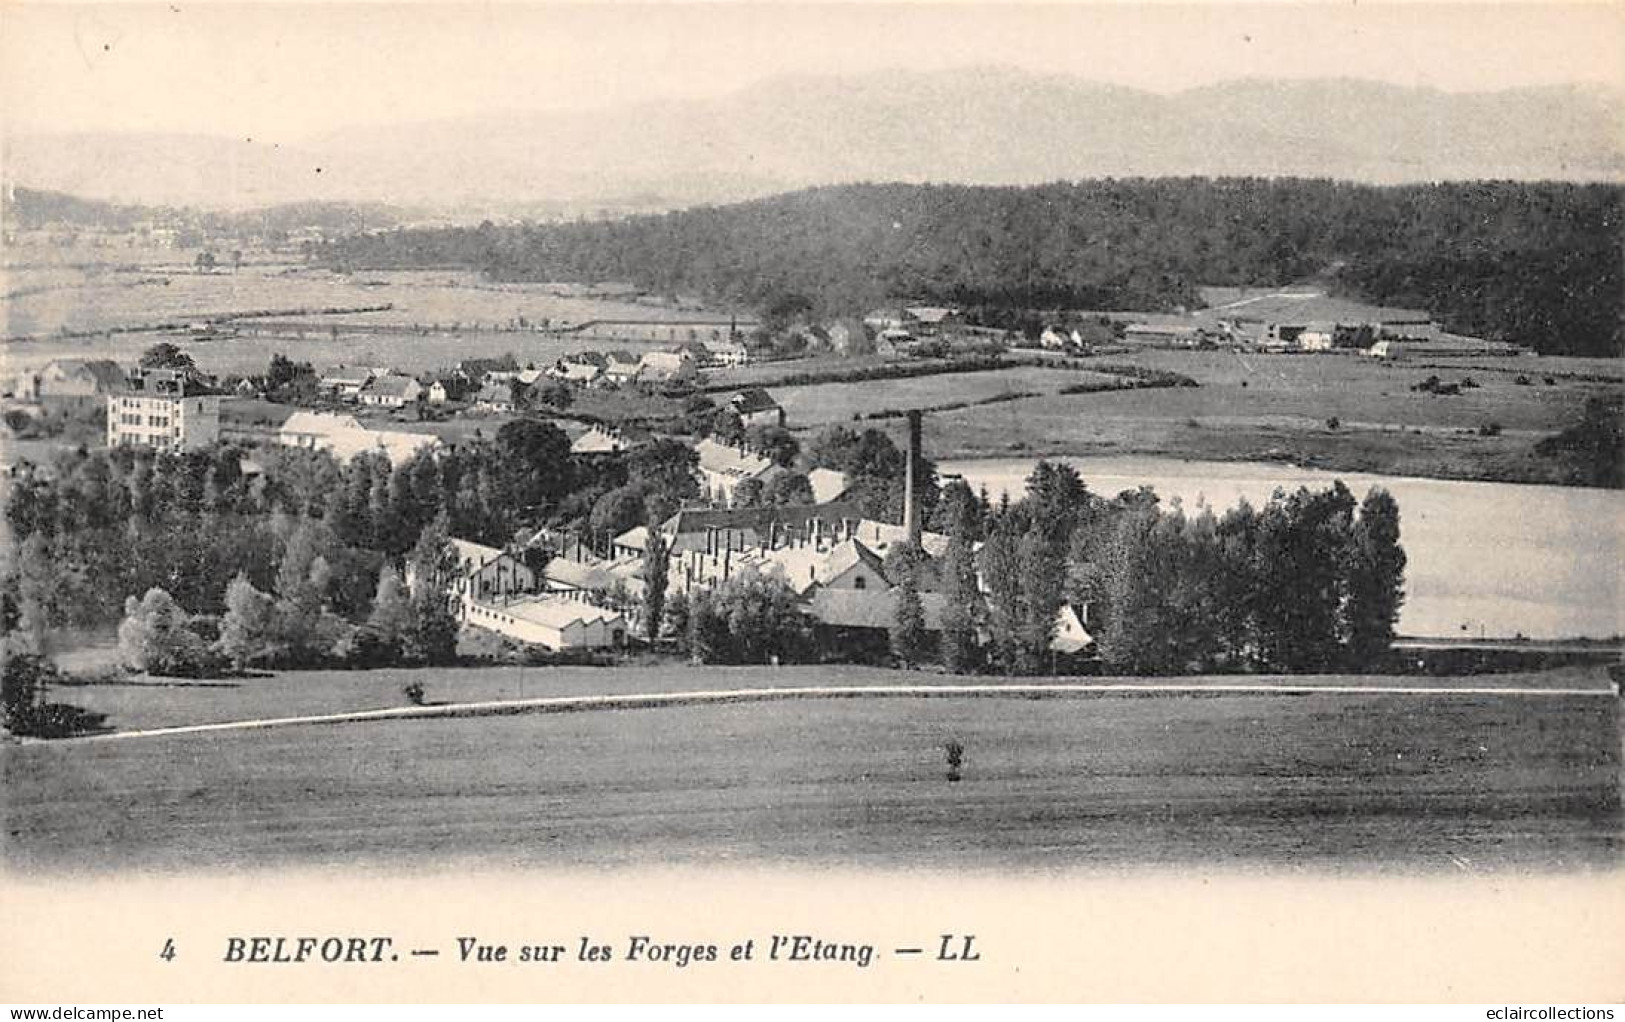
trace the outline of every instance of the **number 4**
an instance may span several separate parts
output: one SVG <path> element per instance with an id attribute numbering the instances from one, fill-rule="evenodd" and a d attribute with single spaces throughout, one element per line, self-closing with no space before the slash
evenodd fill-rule
<path id="1" fill-rule="evenodd" d="M 174 942 L 172 938 L 166 938 L 165 944 L 159 955 L 160 958 L 166 961 L 173 960 L 176 954 Z"/>

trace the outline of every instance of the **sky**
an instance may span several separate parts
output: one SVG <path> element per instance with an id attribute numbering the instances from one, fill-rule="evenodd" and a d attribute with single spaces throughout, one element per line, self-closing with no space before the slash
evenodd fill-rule
<path id="1" fill-rule="evenodd" d="M 208 3 L 78 5 L 0 0 L 0 96 L 7 132 L 152 131 L 251 137 L 264 142 L 298 142 L 353 125 L 380 125 L 505 110 L 596 107 L 651 99 L 715 96 L 782 74 L 856 74 L 899 68 L 926 70 L 992 64 L 1075 76 L 1163 92 L 1243 77 L 1356 77 L 1463 92 L 1581 81 L 1625 89 L 1625 4 L 1196 4 L 839 3 L 568 4 L 318 3 L 236 5 Z"/>

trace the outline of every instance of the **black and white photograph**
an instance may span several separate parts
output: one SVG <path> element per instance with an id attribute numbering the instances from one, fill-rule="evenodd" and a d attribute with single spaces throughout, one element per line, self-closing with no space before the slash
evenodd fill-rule
<path id="1" fill-rule="evenodd" d="M 6 3 L 0 7 L 0 894 L 16 911 L 0 945 L 0 1002 L 138 1002 L 140 989 L 58 956 L 92 937 L 109 970 L 142 969 L 224 1000 L 553 1000 L 542 972 L 569 976 L 570 1000 L 963 1000 L 1055 1000 L 1617 1002 L 1625 999 L 1621 546 L 1625 525 L 1625 9 L 1615 4 Z M 1269 945 L 1315 965 L 1217 977 L 1154 963 L 1084 981 L 991 920 L 1060 927 L 1048 904 L 1106 955 L 1138 953 L 1158 924 L 1241 960 Z M 1457 926 L 1491 904 L 1546 921 L 1452 964 L 1402 906 Z M 411 933 L 379 915 L 305 931 L 273 911 L 359 894 L 392 922 L 436 906 Z M 570 886 L 577 915 L 498 935 L 491 921 L 555 885 Z M 1205 907 L 1207 882 L 1263 885 L 1256 912 Z M 373 963 L 354 993 L 306 963 Z M 1354 891 L 1394 906 L 1338 931 Z"/>

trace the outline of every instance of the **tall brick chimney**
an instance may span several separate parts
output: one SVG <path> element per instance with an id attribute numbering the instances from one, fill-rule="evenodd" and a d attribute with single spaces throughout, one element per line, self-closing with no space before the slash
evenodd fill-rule
<path id="1" fill-rule="evenodd" d="M 915 483 L 916 466 L 922 456 L 921 449 L 922 413 L 917 409 L 907 411 L 908 433 L 905 472 L 905 484 L 903 524 L 909 542 L 918 543 L 921 527 Z"/>

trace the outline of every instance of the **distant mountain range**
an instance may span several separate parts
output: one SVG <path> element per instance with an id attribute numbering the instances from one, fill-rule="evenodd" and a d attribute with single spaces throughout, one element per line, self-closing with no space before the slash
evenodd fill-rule
<path id="1" fill-rule="evenodd" d="M 384 202 L 446 211 L 607 207 L 653 209 L 732 201 L 813 185 L 863 181 L 1017 184 L 1112 176 L 1254 175 L 1327 177 L 1377 183 L 1490 178 L 1625 181 L 1625 97 L 1604 87 L 1562 86 L 1467 94 L 1354 80 L 1241 80 L 1167 95 L 997 67 L 946 71 L 776 78 L 720 99 L 669 101 L 573 112 L 508 113 L 348 130 L 281 147 L 250 139 L 144 134 L 35 135 L 6 138 L 0 157 L 7 181 L 119 202 L 237 209 L 293 201 Z"/>

